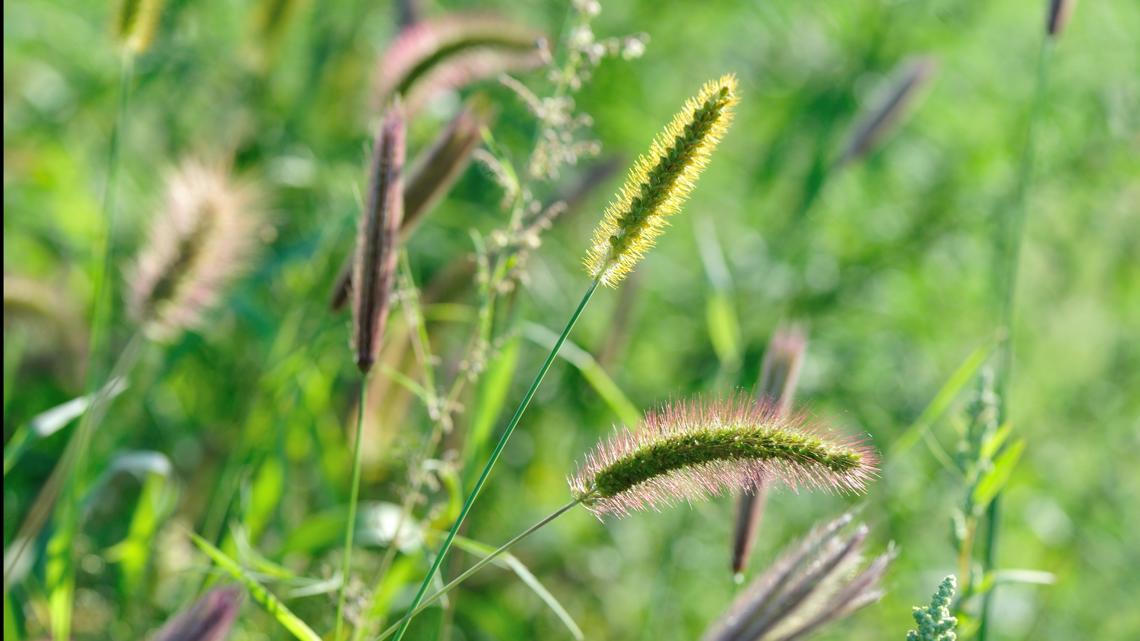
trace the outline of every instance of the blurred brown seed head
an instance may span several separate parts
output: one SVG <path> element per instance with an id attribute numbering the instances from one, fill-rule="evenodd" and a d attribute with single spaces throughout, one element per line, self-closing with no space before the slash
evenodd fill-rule
<path id="1" fill-rule="evenodd" d="M 128 305 L 133 318 L 155 339 L 170 338 L 183 330 L 199 324 L 205 311 L 214 305 L 227 285 L 245 269 L 259 241 L 258 230 L 264 219 L 259 208 L 261 199 L 253 186 L 237 182 L 222 166 L 190 160 L 177 167 L 167 179 L 165 208 L 153 220 L 149 238 L 129 276 L 130 285 Z"/>
<path id="2" fill-rule="evenodd" d="M 360 370 L 366 373 L 375 361 L 383 332 L 390 303 L 397 262 L 398 236 L 403 213 L 402 177 L 405 152 L 405 122 L 401 106 L 397 100 L 385 114 L 376 138 L 371 163 L 367 201 L 360 220 L 354 263 L 353 292 L 354 345 L 356 362 Z"/>
<path id="3" fill-rule="evenodd" d="M 807 344 L 806 335 L 799 327 L 779 327 L 771 338 L 764 356 L 758 387 L 758 401 L 772 405 L 779 414 L 786 414 L 791 410 L 800 369 Z M 747 564 L 756 538 L 767 496 L 767 485 L 764 480 L 759 480 L 754 486 L 744 490 L 739 498 L 733 545 L 732 571 L 738 575 Z"/>
<path id="4" fill-rule="evenodd" d="M 223 641 L 227 636 L 241 607 L 242 593 L 238 588 L 230 586 L 211 590 L 189 608 L 171 619 L 152 637 L 150 641 Z"/>
<path id="5" fill-rule="evenodd" d="M 841 619 L 881 598 L 882 592 L 879 583 L 893 557 L 893 551 L 880 555 L 866 565 L 862 563 L 868 528 L 858 524 L 850 534 L 845 534 L 854 519 L 849 512 L 816 529 L 798 544 L 787 549 L 776 562 L 750 585 L 703 637 L 704 641 L 788 641 L 802 639 L 827 624 Z"/>
<path id="6" fill-rule="evenodd" d="M 1076 0 L 1050 0 L 1047 18 L 1047 33 L 1050 37 L 1055 39 L 1059 37 L 1067 25 L 1070 19 L 1076 4 Z"/>
<path id="7" fill-rule="evenodd" d="M 886 94 L 859 118 L 836 164 L 842 165 L 864 157 L 878 146 L 904 122 L 932 79 L 937 69 L 937 60 L 929 55 L 906 61 L 895 74 Z"/>

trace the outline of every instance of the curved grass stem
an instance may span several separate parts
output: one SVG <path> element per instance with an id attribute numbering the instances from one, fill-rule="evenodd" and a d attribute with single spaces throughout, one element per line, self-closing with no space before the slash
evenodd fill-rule
<path id="1" fill-rule="evenodd" d="M 580 497 L 573 500 L 564 505 L 514 537 L 489 554 L 485 556 L 465 571 L 442 587 L 430 596 L 424 599 L 406 614 L 403 620 L 394 624 L 380 634 L 374 641 L 383 641 L 396 632 L 399 626 L 424 610 L 486 566 L 511 549 L 512 547 L 581 503 L 585 497 Z"/>
<path id="2" fill-rule="evenodd" d="M 513 432 L 565 341 L 599 285 L 601 279 L 595 279 L 584 294 L 511 418 L 462 507 L 457 518 L 435 557 L 431 567 L 422 582 L 407 612 L 403 617 L 395 634 L 396 641 L 403 637 L 435 574 L 439 569 L 456 536 Z"/>

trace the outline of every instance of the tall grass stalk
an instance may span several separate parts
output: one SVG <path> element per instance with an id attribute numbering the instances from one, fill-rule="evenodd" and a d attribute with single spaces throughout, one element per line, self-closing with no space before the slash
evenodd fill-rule
<path id="1" fill-rule="evenodd" d="M 507 443 L 566 339 L 602 281 L 600 277 L 592 282 L 584 294 L 527 390 L 503 432 L 474 485 L 465 500 L 459 514 L 444 540 L 408 609 L 401 620 L 395 637 L 397 641 L 402 638 L 424 597 L 429 586 L 451 547 L 457 534 Z"/>
<path id="2" fill-rule="evenodd" d="M 339 641 L 342 637 L 343 627 L 343 617 L 347 588 L 349 580 L 357 511 L 358 507 L 362 457 L 361 451 L 363 427 L 363 417 L 365 410 L 366 393 L 369 376 L 365 373 L 361 376 L 358 400 L 357 422 L 354 438 L 353 461 L 349 507 L 342 560 L 342 574 L 338 597 L 335 640 Z"/>
<path id="3" fill-rule="evenodd" d="M 1026 200 L 1033 171 L 1035 155 L 1035 131 L 1046 101 L 1049 65 L 1053 47 L 1053 39 L 1046 34 L 1040 46 L 1037 62 L 1035 95 L 1025 128 L 1025 137 L 1018 169 L 1015 191 L 1004 226 L 998 233 L 1000 268 L 997 294 L 1000 307 L 999 328 L 1004 338 L 998 350 L 997 386 L 999 425 L 1010 424 L 1009 397 L 1013 371 L 1013 327 L 1020 257 L 1026 214 Z M 999 492 L 987 508 L 982 555 L 983 576 L 988 575 L 996 566 L 1001 514 L 1001 493 Z M 986 641 L 989 630 L 995 586 L 984 594 L 979 622 L 978 641 Z"/>
<path id="4" fill-rule="evenodd" d="M 138 335 L 132 337 L 104 381 L 100 378 L 99 356 L 105 343 L 109 343 L 109 302 L 112 298 L 113 241 L 115 228 L 115 187 L 120 156 L 122 130 L 128 115 L 130 82 L 133 76 L 133 55 L 124 51 L 120 60 L 117 107 L 109 136 L 101 208 L 102 232 L 97 242 L 97 261 L 95 267 L 91 316 L 91 330 L 88 337 L 88 358 L 85 394 L 92 395 L 93 401 L 81 418 L 53 472 L 35 500 L 17 535 L 15 548 L 5 556 L 4 593 L 6 599 L 10 588 L 11 570 L 17 565 L 31 540 L 43 529 L 62 491 L 66 491 L 68 497 L 78 494 L 73 485 L 81 481 L 86 462 L 87 445 L 105 410 L 105 405 L 113 396 L 109 394 L 110 386 L 103 383 L 126 375 L 133 367 L 141 341 Z M 72 509 L 68 514 L 77 514 Z"/>

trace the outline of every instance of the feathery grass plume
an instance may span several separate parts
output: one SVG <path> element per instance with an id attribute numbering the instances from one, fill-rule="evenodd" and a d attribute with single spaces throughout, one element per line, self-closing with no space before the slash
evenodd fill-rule
<path id="1" fill-rule="evenodd" d="M 129 308 L 132 316 L 152 338 L 165 339 L 200 323 L 204 312 L 216 303 L 222 291 L 245 267 L 258 243 L 258 229 L 264 219 L 259 209 L 261 198 L 250 185 L 236 182 L 223 167 L 190 159 L 181 164 L 167 179 L 165 208 L 152 224 L 149 240 L 130 274 Z"/>
<path id="2" fill-rule="evenodd" d="M 759 383 L 758 398 L 760 402 L 771 404 L 780 415 L 786 415 L 791 409 L 800 368 L 806 348 L 807 341 L 805 333 L 797 327 L 779 327 L 773 335 L 764 356 Z M 767 484 L 762 480 L 758 480 L 755 486 L 743 490 L 738 501 L 738 509 L 734 532 L 732 571 L 738 575 L 747 564 L 755 540 L 768 491 Z"/>
<path id="3" fill-rule="evenodd" d="M 1055 39 L 1059 37 L 1067 25 L 1071 17 L 1072 12 L 1076 4 L 1076 0 L 1050 0 L 1047 18 L 1047 33 L 1050 37 Z"/>
<path id="4" fill-rule="evenodd" d="M 460 111 L 437 137 L 429 149 L 419 155 L 408 172 L 403 192 L 403 217 L 400 227 L 400 240 L 406 239 L 414 230 L 417 224 L 452 187 L 470 163 L 474 152 L 482 139 L 482 130 L 491 120 L 492 110 L 488 101 L 480 97 L 468 101 Z M 347 300 L 351 290 L 352 276 L 351 258 L 343 267 L 334 284 L 329 307 L 334 311 L 341 309 Z"/>
<path id="5" fill-rule="evenodd" d="M 937 60 L 931 56 L 921 56 L 904 62 L 894 76 L 885 95 L 860 117 L 836 163 L 843 165 L 863 157 L 876 147 L 905 120 L 932 79 L 938 67 Z"/>
<path id="6" fill-rule="evenodd" d="M 723 400 L 675 402 L 646 414 L 638 431 L 623 430 L 595 448 L 569 481 L 574 495 L 598 517 L 611 512 L 622 516 L 632 511 L 753 486 L 759 480 L 780 481 L 795 489 L 801 486 L 861 492 L 876 473 L 876 457 L 871 448 L 858 439 L 839 436 L 812 425 L 802 414 L 782 415 L 771 405 L 757 402 L 740 394 Z"/>
<path id="7" fill-rule="evenodd" d="M 788 548 L 775 563 L 751 584 L 703 637 L 703 641 L 790 641 L 804 638 L 825 625 L 843 618 L 880 599 L 883 593 L 879 583 L 895 554 L 890 550 L 863 566 L 863 548 L 869 529 L 861 523 L 849 535 L 845 534 L 854 520 L 851 513 L 847 513 L 815 529 L 797 545 Z"/>
<path id="8" fill-rule="evenodd" d="M 455 13 L 417 23 L 403 30 L 381 57 L 376 74 L 375 97 L 380 106 L 398 95 L 402 96 L 407 112 L 414 113 L 437 92 L 457 88 L 505 72 L 532 69 L 548 63 L 549 55 L 544 34 L 501 17 L 483 13 Z"/>
<path id="9" fill-rule="evenodd" d="M 371 164 L 367 201 L 361 217 L 354 263 L 353 282 L 357 284 L 353 289 L 354 347 L 357 366 L 365 374 L 375 361 L 386 320 L 397 263 L 397 239 L 403 214 L 403 197 L 402 178 L 405 150 L 405 122 L 401 106 L 397 100 L 387 111 L 377 134 Z"/>
<path id="10" fill-rule="evenodd" d="M 151 641 L 222 641 L 227 637 L 240 609 L 242 601 L 242 593 L 239 588 L 231 586 L 211 590 L 189 608 L 168 621 L 151 639 Z"/>
<path id="11" fill-rule="evenodd" d="M 122 0 L 116 17 L 115 26 L 116 33 L 122 47 L 133 55 L 139 55 L 143 53 L 149 48 L 153 41 L 162 11 L 164 0 Z"/>
<path id="12" fill-rule="evenodd" d="M 614 287 L 631 271 L 667 225 L 667 217 L 679 211 L 716 146 L 733 120 L 733 106 L 738 102 L 736 77 L 730 74 L 705 84 L 697 95 L 686 102 L 681 110 L 654 140 L 648 153 L 639 157 L 630 170 L 626 182 L 606 209 L 602 220 L 594 231 L 592 245 L 584 262 L 588 273 L 608 286 Z"/>
<path id="13" fill-rule="evenodd" d="M 955 631 L 957 623 L 957 618 L 951 615 L 950 606 L 954 598 L 956 587 L 956 581 L 954 576 L 947 576 L 940 584 L 930 603 L 927 608 L 915 607 L 912 615 L 919 629 L 907 632 L 907 641 L 955 641 L 957 637 Z"/>

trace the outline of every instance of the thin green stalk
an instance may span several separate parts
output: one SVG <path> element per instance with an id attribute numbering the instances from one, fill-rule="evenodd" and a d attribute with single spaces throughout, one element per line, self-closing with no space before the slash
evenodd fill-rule
<path id="1" fill-rule="evenodd" d="M 402 631 L 410 619 L 421 612 L 506 552 L 521 541 L 581 503 L 587 497 L 579 497 L 567 503 L 511 539 L 489 554 L 485 556 L 457 577 L 445 585 L 439 590 L 416 605 L 405 615 L 403 620 L 394 624 L 381 633 L 374 641 L 382 641 L 397 632 L 397 628 Z"/>
<path id="2" fill-rule="evenodd" d="M 600 280 L 596 278 L 586 291 L 555 344 L 543 363 L 500 438 L 471 491 L 465 501 L 459 515 L 444 541 L 407 612 L 400 623 L 395 639 L 399 641 L 404 635 L 417 607 L 423 599 L 427 589 L 450 548 L 458 532 L 513 432 L 566 339 L 598 287 Z"/>
<path id="3" fill-rule="evenodd" d="M 359 489 L 361 477 L 361 448 L 366 395 L 368 379 L 367 374 L 361 377 L 358 401 L 358 412 L 356 430 L 354 438 L 354 449 L 352 475 L 348 519 L 346 526 L 342 568 L 342 574 L 337 607 L 335 640 L 339 641 L 342 637 L 343 627 L 343 614 L 346 597 L 346 590 L 350 573 L 352 552 L 357 510 L 359 499 Z"/>
<path id="4" fill-rule="evenodd" d="M 1052 39 L 1046 35 L 1042 42 L 1038 56 L 1035 95 L 1026 127 L 1026 134 L 1020 162 L 1016 189 L 1005 234 L 1002 240 L 1004 262 L 1000 294 L 1001 313 L 1000 320 L 1004 340 L 999 350 L 999 364 L 996 384 L 998 399 L 998 425 L 1010 423 L 1008 396 L 1011 386 L 1013 366 L 1013 328 L 1017 282 L 1026 211 L 1026 198 L 1033 171 L 1035 156 L 1035 130 L 1046 99 L 1049 61 L 1052 50 Z M 990 573 L 996 565 L 997 548 L 1001 514 L 1001 492 L 999 491 L 987 508 L 982 560 L 983 575 Z M 984 595 L 978 630 L 978 641 L 985 641 L 988 634 L 995 586 Z"/>

